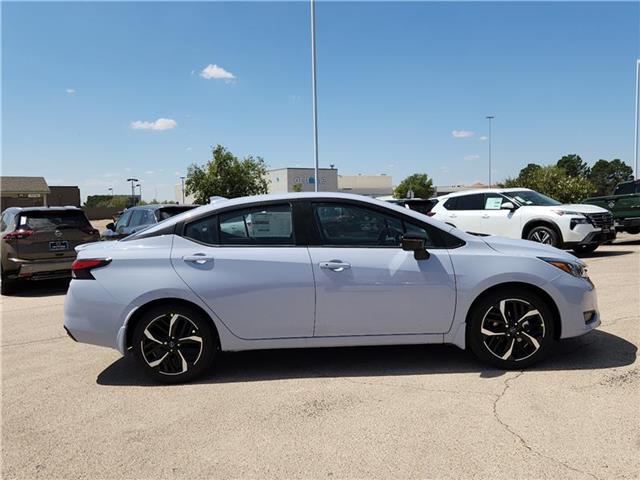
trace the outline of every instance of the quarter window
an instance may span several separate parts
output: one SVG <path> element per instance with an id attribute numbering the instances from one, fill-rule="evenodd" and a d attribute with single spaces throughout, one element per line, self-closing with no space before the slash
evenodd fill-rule
<path id="1" fill-rule="evenodd" d="M 236 211 L 220 214 L 220 243 L 231 245 L 290 245 L 294 244 L 292 225 L 291 205 L 276 205 Z"/>

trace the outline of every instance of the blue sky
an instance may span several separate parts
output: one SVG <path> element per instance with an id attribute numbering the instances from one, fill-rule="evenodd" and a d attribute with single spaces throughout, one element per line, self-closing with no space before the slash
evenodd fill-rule
<path id="1" fill-rule="evenodd" d="M 143 182 L 143 198 L 174 199 L 173 186 L 190 163 L 207 161 L 211 145 L 220 143 L 240 155 L 261 155 L 271 167 L 313 165 L 308 3 L 2 3 L 2 175 L 44 175 L 50 184 L 78 184 L 83 195 L 103 193 L 112 185 L 117 193 L 127 193 L 126 177 L 135 176 Z M 393 175 L 395 183 L 413 172 L 428 172 L 439 185 L 487 180 L 487 114 L 495 115 L 493 143 L 494 180 L 515 174 L 528 162 L 551 163 L 565 153 L 578 153 L 591 164 L 599 158 L 620 158 L 632 165 L 634 117 L 635 61 L 640 55 L 640 3 L 321 3 L 317 5 L 319 133 L 321 167 L 335 164 L 343 174 L 382 173 Z"/>

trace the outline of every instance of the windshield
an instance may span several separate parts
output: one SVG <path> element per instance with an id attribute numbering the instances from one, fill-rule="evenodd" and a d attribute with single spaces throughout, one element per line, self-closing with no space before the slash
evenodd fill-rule
<path id="1" fill-rule="evenodd" d="M 524 206 L 554 206 L 561 205 L 561 203 L 549 197 L 535 191 L 525 190 L 517 191 L 501 192 L 506 196 Z"/>

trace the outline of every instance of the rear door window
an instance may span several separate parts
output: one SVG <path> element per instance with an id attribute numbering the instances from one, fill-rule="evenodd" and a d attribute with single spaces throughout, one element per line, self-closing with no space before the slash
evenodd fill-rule
<path id="1" fill-rule="evenodd" d="M 133 211 L 129 225 L 132 226 L 148 225 L 149 224 L 155 223 L 155 217 L 152 211 L 148 209 L 140 209 Z"/>
<path id="2" fill-rule="evenodd" d="M 221 214 L 219 218 L 220 242 L 223 245 L 294 245 L 291 205 L 287 204 L 281 205 L 271 205 L 263 207 L 238 210 Z"/>

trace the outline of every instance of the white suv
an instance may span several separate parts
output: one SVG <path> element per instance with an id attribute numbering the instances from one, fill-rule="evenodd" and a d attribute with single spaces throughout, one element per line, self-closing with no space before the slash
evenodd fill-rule
<path id="1" fill-rule="evenodd" d="M 513 238 L 521 238 L 555 246 L 559 248 L 570 248 L 579 253 L 593 252 L 600 244 L 615 239 L 615 232 L 612 213 L 597 206 L 582 204 L 563 204 L 551 198 L 532 190 L 524 188 L 506 188 L 476 190 L 453 193 L 438 198 L 438 202 L 430 212 L 433 217 L 473 234 L 488 235 L 498 235 Z"/>

